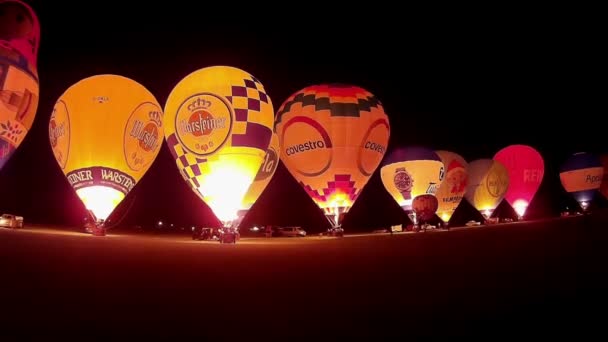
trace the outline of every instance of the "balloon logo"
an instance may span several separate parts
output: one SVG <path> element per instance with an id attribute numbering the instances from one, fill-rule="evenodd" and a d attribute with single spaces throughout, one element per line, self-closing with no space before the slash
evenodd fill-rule
<path id="1" fill-rule="evenodd" d="M 560 172 L 560 181 L 566 192 L 570 193 L 579 204 L 583 210 L 587 210 L 593 199 L 596 192 L 600 187 L 603 179 L 604 169 L 600 160 L 598 157 L 589 153 L 582 152 L 571 155 L 562 166 Z"/>
<path id="2" fill-rule="evenodd" d="M 603 172 L 603 179 L 601 184 L 600 191 L 605 198 L 608 199 L 608 154 L 605 154 L 601 156 L 601 162 L 603 166 L 604 171 Z"/>
<path id="3" fill-rule="evenodd" d="M 467 189 L 464 196 L 468 202 L 482 214 L 485 219 L 489 219 L 496 208 L 503 199 L 509 187 L 509 175 L 505 166 L 501 163 L 492 159 L 479 159 L 469 163 L 467 168 L 468 178 L 468 182 Z"/>
<path id="4" fill-rule="evenodd" d="M 277 134 L 273 132 L 271 140 L 262 164 L 252 184 L 246 194 L 243 201 L 242 210 L 248 210 L 257 200 L 263 192 L 271 180 L 279 164 L 279 155 L 280 151 L 279 144 L 279 139 Z"/>
<path id="5" fill-rule="evenodd" d="M 259 80 L 243 70 L 227 66 L 214 66 L 197 70 L 188 75 L 175 86 L 169 96 L 165 108 L 165 137 L 170 150 L 183 177 L 194 191 L 211 209 L 220 221 L 227 227 L 238 225 L 238 211 L 250 205 L 244 199 L 265 160 L 273 132 L 274 112 L 272 103 Z"/>
<path id="6" fill-rule="evenodd" d="M 39 44 L 40 30 L 38 18 L 32 9 L 25 3 L 15 0 L 0 0 L 0 170 L 4 166 L 10 157 L 21 144 L 32 125 L 36 114 L 39 98 L 39 84 L 37 68 L 37 56 Z"/>
<path id="7" fill-rule="evenodd" d="M 437 214 L 444 223 L 448 224 L 453 214 L 461 202 L 466 191 L 468 182 L 467 163 L 463 157 L 453 152 L 441 150 L 436 152 L 444 164 L 445 172 L 444 178 L 439 188 L 436 193 L 438 203 Z"/>
<path id="8" fill-rule="evenodd" d="M 529 205 L 540 186 L 542 182 L 544 173 L 544 162 L 542 157 L 538 151 L 531 147 L 526 145 L 510 145 L 497 152 L 493 159 L 498 161 L 506 167 L 509 175 L 509 186 L 505 195 L 505 199 L 513 208 L 521 221 Z"/>
<path id="9" fill-rule="evenodd" d="M 67 89 L 56 102 L 49 124 L 49 140 L 56 160 L 71 185 L 88 210 L 94 214 L 99 224 L 103 223 L 147 171 L 158 154 L 162 143 L 163 125 L 162 121 L 163 113 L 155 97 L 142 85 L 126 77 L 115 75 L 98 75 L 81 80 Z"/>
<path id="10" fill-rule="evenodd" d="M 436 153 L 432 150 L 421 147 L 411 147 L 398 149 L 390 154 L 381 170 L 381 178 L 384 186 L 389 193 L 394 199 L 407 213 L 414 224 L 418 224 L 418 218 L 412 204 L 417 197 L 426 194 L 435 195 L 444 176 L 444 164 Z"/>
<path id="11" fill-rule="evenodd" d="M 276 114 L 276 130 L 279 137 L 281 149 L 280 158 L 293 176 L 323 212 L 334 228 L 340 225 L 343 217 L 353 205 L 371 176 L 379 165 L 385 153 L 390 133 L 389 121 L 381 103 L 374 95 L 359 87 L 344 85 L 315 85 L 303 89 L 290 96 L 282 105 Z"/>

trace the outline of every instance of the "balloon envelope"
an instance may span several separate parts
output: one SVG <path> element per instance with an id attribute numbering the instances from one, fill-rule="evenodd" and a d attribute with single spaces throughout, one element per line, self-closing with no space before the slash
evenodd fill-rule
<path id="1" fill-rule="evenodd" d="M 425 194 L 417 196 L 413 201 L 412 204 L 412 209 L 416 214 L 419 219 L 424 220 L 429 220 L 433 218 L 438 208 L 438 203 L 437 199 L 434 195 L 430 194 Z"/>
<path id="2" fill-rule="evenodd" d="M 241 209 L 246 210 L 250 209 L 264 191 L 271 180 L 279 164 L 279 155 L 280 151 L 278 134 L 273 133 L 269 146 L 267 150 L 262 164 L 253 182 L 245 195 Z"/>
<path id="3" fill-rule="evenodd" d="M 596 155 L 584 152 L 580 152 L 572 155 L 565 161 L 560 170 L 560 181 L 566 192 L 570 193 L 573 197 L 581 206 L 584 210 L 589 205 L 598 189 L 600 188 L 603 176 L 604 170 L 600 160 Z"/>
<path id="4" fill-rule="evenodd" d="M 142 85 L 126 77 L 115 75 L 98 75 L 81 80 L 67 89 L 56 102 L 49 124 L 49 139 L 56 160 L 73 188 L 88 210 L 92 211 L 99 220 L 105 220 L 132 189 L 146 172 L 158 154 L 163 140 L 162 110 L 154 96 Z"/>
<path id="5" fill-rule="evenodd" d="M 0 170 L 2 168 L 24 139 L 32 125 L 36 114 L 39 98 L 39 85 L 36 61 L 39 43 L 40 30 L 38 18 L 32 9 L 23 2 L 14 0 L 0 0 Z"/>
<path id="6" fill-rule="evenodd" d="M 489 218 L 493 212 L 502 200 L 509 186 L 509 176 L 506 167 L 496 160 L 490 159 L 478 159 L 468 164 L 467 170 L 468 176 L 468 183 L 465 195 L 466 200 L 475 208 L 482 213 L 485 218 Z"/>
<path id="7" fill-rule="evenodd" d="M 435 151 L 444 164 L 445 174 L 444 178 L 440 186 L 435 195 L 437 197 L 438 205 L 437 214 L 443 222 L 448 223 L 457 208 L 461 202 L 466 191 L 468 180 L 467 167 L 467 163 L 463 157 L 453 152 L 443 150 Z"/>
<path id="8" fill-rule="evenodd" d="M 165 136 L 170 150 L 183 177 L 188 183 L 193 191 L 206 203 L 224 224 L 233 224 L 239 210 L 243 208 L 243 200 L 264 160 L 272 135 L 274 120 L 273 104 L 260 81 L 245 71 L 230 66 L 214 66 L 197 70 L 188 75 L 177 84 L 169 95 L 165 108 Z"/>
<path id="9" fill-rule="evenodd" d="M 279 137 L 281 149 L 281 159 L 291 174 L 306 191 L 313 200 L 324 212 L 333 225 L 337 225 L 341 215 L 349 210 L 380 163 L 385 153 L 390 133 L 389 121 L 381 103 L 374 95 L 359 87 L 346 85 L 315 85 L 303 89 L 290 96 L 278 110 L 276 118 L 276 130 Z"/>
<path id="10" fill-rule="evenodd" d="M 608 154 L 605 154 L 601 156 L 601 162 L 603 166 L 604 171 L 603 172 L 603 179 L 601 184 L 600 191 L 605 198 L 608 199 Z"/>
<path id="11" fill-rule="evenodd" d="M 505 166 L 509 175 L 509 186 L 504 197 L 517 213 L 519 217 L 523 217 L 529 205 L 541 184 L 544 173 L 544 162 L 542 157 L 538 151 L 531 147 L 526 145 L 511 145 L 502 149 L 495 154 L 494 158 Z"/>
<path id="12" fill-rule="evenodd" d="M 430 194 L 435 195 L 444 175 L 444 164 L 434 150 L 422 147 L 410 147 L 396 149 L 387 158 L 381 170 L 381 179 L 386 189 L 400 206 L 407 211 L 412 210 L 412 200 L 418 196 L 425 194 Z"/>

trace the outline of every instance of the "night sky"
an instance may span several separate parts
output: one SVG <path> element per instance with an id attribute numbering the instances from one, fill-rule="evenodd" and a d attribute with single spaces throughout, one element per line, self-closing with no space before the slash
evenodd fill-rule
<path id="1" fill-rule="evenodd" d="M 389 151 L 398 146 L 420 145 L 457 152 L 469 161 L 479 158 L 491 158 L 500 148 L 513 143 L 528 144 L 538 149 L 546 161 L 545 179 L 529 211 L 533 217 L 553 216 L 571 201 L 559 183 L 558 168 L 571 153 L 582 151 L 601 153 L 608 152 L 601 123 L 606 106 L 595 107 L 600 91 L 590 89 L 600 75 L 594 66 L 599 58 L 592 27 L 581 28 L 564 17 L 556 18 L 539 9 L 465 9 L 437 8 L 423 9 L 403 7 L 361 8 L 352 5 L 353 14 L 297 2 L 294 9 L 251 6 L 238 11 L 239 5 L 229 4 L 223 8 L 203 2 L 170 1 L 161 6 L 122 8 L 124 1 L 84 2 L 76 5 L 45 1 L 30 2 L 41 22 L 41 43 L 39 55 L 40 100 L 34 125 L 19 149 L 0 172 L 0 211 L 23 215 L 28 223 L 79 225 L 85 211 L 54 159 L 48 138 L 48 122 L 55 101 L 73 83 L 96 74 L 110 73 L 126 76 L 146 86 L 163 106 L 173 86 L 190 72 L 212 65 L 229 65 L 243 69 L 261 80 L 277 109 L 290 94 L 309 85 L 332 82 L 355 84 L 368 90 L 381 99 L 392 126 Z M 217 222 L 207 206 L 198 199 L 182 179 L 165 144 L 145 177 L 117 209 L 125 226 L 150 225 L 158 218 L 181 225 L 208 225 Z M 301 225 L 314 232 L 327 228 L 327 221 L 282 164 L 243 224 Z M 407 221 L 406 216 L 384 189 L 377 170 L 345 220 L 345 227 L 364 230 Z M 473 218 L 463 200 L 461 213 L 463 222 Z"/>

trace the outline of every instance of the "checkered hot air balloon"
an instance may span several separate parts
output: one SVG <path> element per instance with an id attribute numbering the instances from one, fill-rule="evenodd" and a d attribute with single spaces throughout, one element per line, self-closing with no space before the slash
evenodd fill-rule
<path id="1" fill-rule="evenodd" d="M 369 92 L 359 87 L 347 85 L 329 85 L 325 84 L 307 87 L 291 95 L 278 110 L 276 116 L 276 131 L 279 137 L 281 149 L 280 158 L 293 176 L 318 206 L 323 210 L 333 227 L 340 226 L 343 216 L 349 210 L 380 163 L 385 153 L 390 134 L 389 120 L 378 98 Z"/>
<path id="2" fill-rule="evenodd" d="M 0 0 L 0 170 L 24 139 L 32 125 L 37 111 L 39 91 L 39 84 L 36 63 L 40 33 L 39 21 L 34 11 L 26 4 L 17 0 Z"/>
<path id="3" fill-rule="evenodd" d="M 242 70 L 227 66 L 214 66 L 197 70 L 188 75 L 177 84 L 169 95 L 165 108 L 165 138 L 182 176 L 198 196 L 210 207 L 217 217 L 226 226 L 234 226 L 238 217 L 238 211 L 244 208 L 244 199 L 266 157 L 273 131 L 274 119 L 273 105 L 263 86 L 257 78 Z"/>

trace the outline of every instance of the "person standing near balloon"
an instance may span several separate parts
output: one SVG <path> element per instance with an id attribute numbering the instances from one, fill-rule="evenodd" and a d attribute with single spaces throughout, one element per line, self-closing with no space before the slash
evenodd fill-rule
<path id="1" fill-rule="evenodd" d="M 39 82 L 37 68 L 37 58 L 40 36 L 40 26 L 37 16 L 30 6 L 18 0 L 0 0 L 0 170 L 23 141 L 33 123 L 37 110 L 39 98 Z"/>

